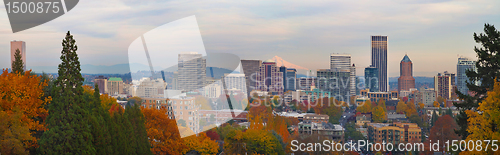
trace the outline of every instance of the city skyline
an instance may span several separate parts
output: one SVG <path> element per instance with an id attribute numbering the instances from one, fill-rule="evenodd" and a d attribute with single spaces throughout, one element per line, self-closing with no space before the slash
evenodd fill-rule
<path id="1" fill-rule="evenodd" d="M 203 6 L 191 4 L 178 4 L 174 2 L 149 1 L 137 3 L 113 0 L 104 2 L 82 2 L 69 13 L 59 18 L 37 27 L 13 34 L 6 14 L 0 14 L 0 34 L 0 48 L 4 51 L 0 55 L 0 68 L 10 68 L 8 56 L 9 42 L 13 40 L 24 40 L 27 44 L 27 69 L 39 66 L 49 66 L 55 70 L 59 62 L 60 38 L 69 29 L 78 40 L 79 48 L 78 52 L 83 65 L 89 64 L 109 66 L 119 64 L 126 64 L 128 59 L 126 49 L 134 39 L 149 30 L 166 23 L 191 15 L 196 15 L 207 52 L 219 52 L 236 54 L 242 59 L 251 59 L 266 60 L 277 55 L 290 62 L 314 70 L 328 67 L 328 54 L 333 53 L 347 53 L 352 55 L 352 62 L 358 67 L 356 76 L 363 76 L 363 68 L 369 67 L 370 51 L 369 36 L 382 34 L 391 37 L 388 49 L 388 77 L 397 77 L 399 73 L 399 60 L 406 53 L 411 55 L 414 66 L 414 75 L 431 77 L 437 73 L 447 70 L 453 73 L 456 69 L 456 60 L 460 55 L 475 59 L 473 48 L 476 44 L 471 36 L 475 32 L 481 32 L 485 22 L 499 26 L 500 22 L 497 17 L 500 13 L 496 8 L 500 3 L 496 1 L 483 2 L 469 1 L 415 1 L 393 2 L 389 5 L 368 1 L 363 3 L 347 2 L 326 2 L 310 3 L 290 2 L 286 8 L 281 4 L 269 2 L 248 2 L 254 5 L 242 5 L 230 2 L 219 5 L 206 1 Z M 167 8 L 168 11 L 160 11 L 160 7 Z M 90 8 L 94 9 L 93 13 L 87 12 Z M 207 12 L 214 9 L 219 9 L 220 11 Z M 111 20 L 108 17 L 122 17 Z"/>

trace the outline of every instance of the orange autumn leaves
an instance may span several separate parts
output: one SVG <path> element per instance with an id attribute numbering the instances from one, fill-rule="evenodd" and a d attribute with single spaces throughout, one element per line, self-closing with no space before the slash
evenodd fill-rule
<path id="1" fill-rule="evenodd" d="M 151 150 L 153 154 L 171 154 L 175 155 L 179 154 L 184 154 L 191 150 L 195 150 L 202 154 L 217 154 L 219 146 L 215 141 L 206 136 L 206 134 L 202 132 L 197 135 L 190 136 L 183 139 L 181 139 L 175 120 L 168 118 L 167 109 L 163 108 L 159 109 L 147 108 L 141 108 L 144 115 L 146 119 L 145 125 L 149 141 L 152 147 Z"/>
<path id="2" fill-rule="evenodd" d="M 180 154 L 183 150 L 187 148 L 182 142 L 177 127 L 175 120 L 168 118 L 167 111 L 166 109 L 160 109 L 160 110 L 148 108 L 141 108 L 144 115 L 146 119 L 145 125 L 150 144 L 152 145 L 151 152 L 154 154 Z"/>
<path id="3" fill-rule="evenodd" d="M 5 69 L 0 76 L 0 110 L 7 116 L 13 116 L 17 109 L 19 113 L 19 118 L 23 125 L 26 125 L 31 132 L 29 136 L 22 136 L 27 138 L 22 139 L 25 145 L 25 148 L 36 146 L 37 140 L 32 135 L 37 131 L 41 131 L 46 130 L 45 123 L 44 125 L 43 121 L 49 112 L 43 107 L 52 100 L 50 97 L 43 99 L 42 98 L 44 94 L 43 89 L 47 85 L 47 81 L 41 81 L 41 77 L 37 75 L 30 75 L 30 71 L 25 72 L 24 75 L 20 74 L 9 73 Z"/>

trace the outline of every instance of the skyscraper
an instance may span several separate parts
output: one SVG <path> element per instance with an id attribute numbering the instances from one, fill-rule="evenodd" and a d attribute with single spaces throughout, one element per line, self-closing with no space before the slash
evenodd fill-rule
<path id="1" fill-rule="evenodd" d="M 295 91 L 297 89 L 296 86 L 297 77 L 296 76 L 296 71 L 297 73 L 296 69 L 292 68 L 287 68 L 286 78 L 286 82 L 287 88 L 285 91 L 292 90 L 290 91 Z"/>
<path id="2" fill-rule="evenodd" d="M 351 65 L 351 55 L 349 54 L 344 54 L 332 53 L 330 56 L 330 69 L 349 69 Z"/>
<path id="3" fill-rule="evenodd" d="M 455 82 L 455 74 L 445 71 L 443 74 L 440 73 L 439 72 L 437 76 L 434 76 L 434 88 L 437 93 L 437 96 L 440 96 L 446 99 L 450 99 L 453 93 L 454 86 Z"/>
<path id="4" fill-rule="evenodd" d="M 282 76 L 283 78 L 283 73 L 279 71 L 279 67 L 276 66 L 276 62 L 270 59 L 265 61 L 264 61 L 260 67 L 256 77 L 257 77 L 257 81 L 256 85 L 258 89 L 262 91 L 266 91 L 274 95 L 280 95 L 284 92 L 283 85 L 283 81 Z"/>
<path id="5" fill-rule="evenodd" d="M 195 90 L 203 87 L 205 83 L 206 79 L 206 59 L 203 58 L 201 54 L 199 54 L 196 52 L 181 52 L 178 56 L 178 77 L 177 81 L 178 85 L 178 89 L 182 90 L 189 91 Z"/>
<path id="6" fill-rule="evenodd" d="M 378 73 L 378 68 L 376 68 L 372 66 L 365 68 L 365 74 L 364 72 L 365 78 L 365 88 L 369 89 L 370 92 L 379 92 L 379 88 Z"/>
<path id="7" fill-rule="evenodd" d="M 280 72 L 282 72 L 283 77 L 282 75 L 283 86 L 283 90 L 286 91 L 287 89 L 287 84 L 286 80 L 287 74 L 287 68 L 285 66 L 281 66 L 279 69 Z"/>
<path id="8" fill-rule="evenodd" d="M 400 76 L 398 79 L 398 92 L 405 91 L 409 91 L 411 87 L 412 88 L 415 88 L 415 80 L 413 76 L 412 75 L 412 62 L 406 54 L 402 60 L 401 59 L 400 66 Z"/>
<path id="9" fill-rule="evenodd" d="M 350 94 L 350 82 L 349 84 L 351 74 L 350 70 L 327 69 L 318 69 L 317 72 L 317 88 L 322 91 L 326 91 L 331 93 L 337 100 L 342 101 L 349 103 L 350 101 L 350 96 L 354 94 Z"/>
<path id="10" fill-rule="evenodd" d="M 356 95 L 356 75 L 355 64 L 352 64 L 351 68 L 350 69 L 350 81 L 349 79 L 350 85 L 350 95 L 353 96 L 351 95 Z"/>
<path id="11" fill-rule="evenodd" d="M 378 75 L 379 91 L 383 92 L 387 92 L 388 90 L 388 78 L 387 59 L 388 61 L 387 48 L 388 50 L 387 43 L 388 43 L 387 36 L 371 36 L 371 43 L 372 51 L 371 56 L 372 60 L 372 66 L 378 69 Z"/>
<path id="12" fill-rule="evenodd" d="M 457 70 L 457 79 L 456 83 L 458 91 L 459 91 L 463 94 L 467 94 L 468 92 L 468 88 L 466 85 L 466 81 L 470 82 L 466 74 L 466 70 L 470 70 L 477 71 L 477 69 L 475 65 L 476 62 L 468 58 L 464 57 L 460 57 L 459 59 L 458 57 Z"/>
<path id="13" fill-rule="evenodd" d="M 351 66 L 351 55 L 349 54 L 344 54 L 332 53 L 330 56 L 330 69 L 345 72 L 350 72 L 349 85 L 350 94 L 353 95 L 356 93 L 355 86 L 356 85 L 355 78 L 355 68 L 353 63 Z"/>
<path id="14" fill-rule="evenodd" d="M 256 82 L 257 84 L 256 77 L 258 71 L 259 73 L 259 69 L 262 63 L 262 61 L 260 60 L 241 60 L 241 64 L 243 69 L 244 75 L 245 73 L 247 91 L 249 94 L 252 90 L 256 89 Z"/>
<path id="15" fill-rule="evenodd" d="M 12 63 L 15 59 L 15 56 L 14 58 L 17 49 L 19 49 L 21 56 L 21 58 L 24 64 L 23 70 L 26 70 L 26 45 L 24 41 L 19 41 L 13 40 L 15 41 L 11 41 L 11 66 L 12 64 Z M 12 66 L 10 67 L 12 68 Z"/>

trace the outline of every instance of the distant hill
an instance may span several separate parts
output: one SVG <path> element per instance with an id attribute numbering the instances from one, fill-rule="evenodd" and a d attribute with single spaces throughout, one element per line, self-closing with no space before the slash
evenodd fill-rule
<path id="1" fill-rule="evenodd" d="M 81 65 L 81 73 L 90 74 L 122 74 L 129 73 L 130 71 L 130 67 L 128 63 L 126 64 L 118 64 L 109 66 L 99 65 L 95 65 L 89 64 Z M 29 68 L 38 73 L 38 72 L 53 73 L 58 73 L 58 67 L 56 66 L 30 66 L 26 67 Z M 150 70 L 148 65 L 138 64 L 139 63 L 134 63 L 133 65 L 136 69 L 141 70 L 145 70 L 149 71 Z M 163 68 L 156 66 L 153 68 L 156 70 L 160 70 Z"/>

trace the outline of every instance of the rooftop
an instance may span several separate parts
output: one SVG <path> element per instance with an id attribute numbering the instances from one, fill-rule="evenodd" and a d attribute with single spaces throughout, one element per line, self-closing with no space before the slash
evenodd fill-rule
<path id="1" fill-rule="evenodd" d="M 110 81 L 122 81 L 122 82 L 124 81 L 120 78 L 116 77 L 111 77 L 107 80 Z"/>
<path id="2" fill-rule="evenodd" d="M 405 53 L 405 55 L 401 62 L 411 62 L 411 61 L 407 55 Z"/>

